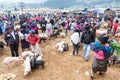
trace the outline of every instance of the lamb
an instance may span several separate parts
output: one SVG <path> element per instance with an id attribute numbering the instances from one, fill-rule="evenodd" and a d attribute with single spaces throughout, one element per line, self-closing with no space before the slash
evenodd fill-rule
<path id="1" fill-rule="evenodd" d="M 25 57 L 27 58 L 24 60 L 24 76 L 27 76 L 31 71 L 31 64 L 30 63 L 31 59 L 29 57 Z"/>
<path id="2" fill-rule="evenodd" d="M 22 60 L 24 60 L 20 57 L 8 57 L 4 59 L 3 63 L 9 68 L 10 68 L 9 64 L 10 66 L 10 63 L 15 62 L 16 63 Z"/>

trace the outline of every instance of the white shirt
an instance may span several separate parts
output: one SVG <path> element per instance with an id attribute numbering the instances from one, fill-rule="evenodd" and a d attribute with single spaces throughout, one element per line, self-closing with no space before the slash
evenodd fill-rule
<path id="1" fill-rule="evenodd" d="M 15 34 L 13 30 L 11 34 L 12 35 L 14 39 L 16 39 L 15 36 Z"/>
<path id="2" fill-rule="evenodd" d="M 74 29 L 76 25 L 76 23 L 71 23 L 71 29 Z"/>
<path id="3" fill-rule="evenodd" d="M 79 33 L 78 32 L 74 32 L 71 36 L 71 39 L 74 44 L 78 44 L 80 41 Z"/>
<path id="4" fill-rule="evenodd" d="M 48 23 L 46 26 L 47 29 L 51 29 L 52 27 L 51 23 Z"/>

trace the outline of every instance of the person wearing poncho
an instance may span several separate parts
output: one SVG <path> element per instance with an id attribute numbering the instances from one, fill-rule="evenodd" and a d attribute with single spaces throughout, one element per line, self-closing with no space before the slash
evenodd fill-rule
<path id="1" fill-rule="evenodd" d="M 107 71 L 107 60 L 110 56 L 111 52 L 111 49 L 108 43 L 108 39 L 109 39 L 108 35 L 103 34 L 103 35 L 98 38 L 98 41 L 95 42 L 90 44 L 91 48 L 91 49 L 94 53 L 94 55 L 92 63 L 92 73 L 91 78 L 94 78 L 94 74 L 98 72 L 99 70 L 100 74 L 102 74 Z"/>

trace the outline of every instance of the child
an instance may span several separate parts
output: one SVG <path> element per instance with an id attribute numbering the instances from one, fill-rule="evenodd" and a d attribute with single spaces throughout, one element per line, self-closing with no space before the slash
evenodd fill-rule
<path id="1" fill-rule="evenodd" d="M 93 43 L 91 43 L 91 48 L 93 52 L 94 50 L 94 56 L 92 64 L 92 73 L 91 78 L 94 78 L 95 76 L 95 72 L 96 74 L 99 70 L 100 74 L 102 74 L 107 71 L 107 59 L 110 57 L 111 49 L 107 43 L 109 38 L 108 35 L 106 35 L 104 34 L 97 39 L 99 40 Z"/>
<path id="2" fill-rule="evenodd" d="M 116 20 L 113 27 L 113 37 L 115 35 L 118 28 L 118 24 L 119 22 L 120 21 Z"/>

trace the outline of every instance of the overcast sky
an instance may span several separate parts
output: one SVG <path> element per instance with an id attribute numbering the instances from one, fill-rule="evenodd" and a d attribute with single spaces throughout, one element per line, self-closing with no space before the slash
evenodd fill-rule
<path id="1" fill-rule="evenodd" d="M 12 2 L 19 2 L 32 3 L 39 3 L 37 2 L 42 3 L 48 0 L 0 0 L 0 2 L 6 1 L 9 2 L 7 1 Z"/>

